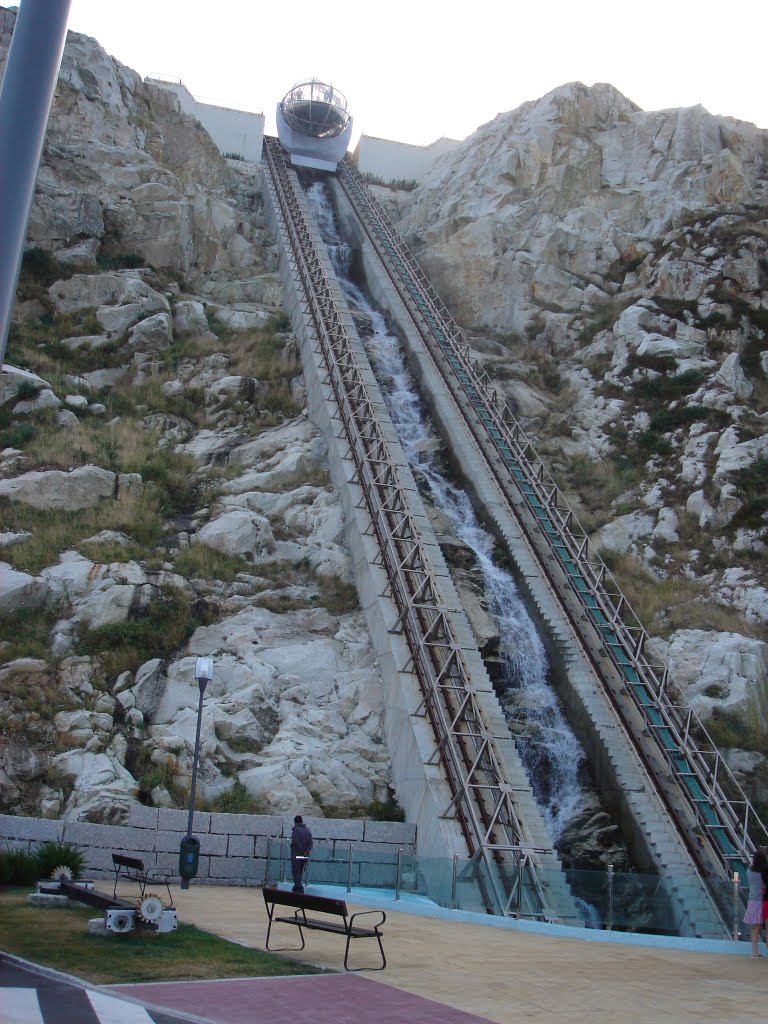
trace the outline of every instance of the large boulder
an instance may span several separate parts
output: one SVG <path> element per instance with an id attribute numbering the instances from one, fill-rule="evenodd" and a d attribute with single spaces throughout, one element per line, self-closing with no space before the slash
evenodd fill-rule
<path id="1" fill-rule="evenodd" d="M 671 675 L 680 688 L 686 702 L 705 720 L 717 709 L 739 716 L 746 725 L 758 724 L 762 730 L 768 729 L 768 644 L 734 633 L 685 629 L 676 631 L 669 640 L 653 639 L 651 648 L 668 663 Z"/>
<path id="2" fill-rule="evenodd" d="M 0 562 L 0 614 L 9 615 L 24 611 L 32 611 L 41 607 L 46 601 L 49 591 L 45 580 L 14 569 L 8 563 Z"/>
<path id="3" fill-rule="evenodd" d="M 274 550 L 274 539 L 268 520 L 257 513 L 242 508 L 224 513 L 203 526 L 192 538 L 193 543 L 201 544 L 228 555 L 240 555 L 251 558 Z"/>
<path id="4" fill-rule="evenodd" d="M 68 471 L 55 470 L 45 471 L 32 471 L 10 479 L 0 481 L 0 497 L 39 509 L 74 511 L 92 507 L 102 500 L 114 496 L 116 489 L 116 473 L 95 466 L 89 465 Z"/>

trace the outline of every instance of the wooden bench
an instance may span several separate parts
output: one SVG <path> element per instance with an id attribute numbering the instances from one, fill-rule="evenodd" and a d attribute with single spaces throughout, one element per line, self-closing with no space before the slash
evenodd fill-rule
<path id="1" fill-rule="evenodd" d="M 344 966 L 346 971 L 383 970 L 387 965 L 382 943 L 382 934 L 380 930 L 386 919 L 384 911 L 373 910 L 349 914 L 345 901 L 314 895 L 295 893 L 271 887 L 263 887 L 262 891 L 269 920 L 265 949 L 270 950 L 270 936 L 273 923 L 280 923 L 298 927 L 302 946 L 295 948 L 282 947 L 271 951 L 283 951 L 296 952 L 305 949 L 304 928 L 344 935 L 346 939 L 344 959 Z M 375 938 L 378 944 L 382 961 L 381 968 L 351 968 L 347 965 L 351 940 L 358 938 Z M 371 914 L 380 915 L 380 919 L 371 927 L 362 927 L 354 923 L 356 919 Z M 292 916 L 276 916 L 275 907 L 295 908 Z M 323 914 L 325 918 L 307 917 L 307 911 L 313 914 Z"/>
<path id="2" fill-rule="evenodd" d="M 147 886 L 152 885 L 165 885 L 168 893 L 169 908 L 173 909 L 173 899 L 171 895 L 169 880 L 169 876 L 153 876 L 146 870 L 142 859 L 116 853 L 112 853 L 112 859 L 115 872 L 115 881 L 112 895 L 116 898 L 116 889 L 121 877 L 126 881 L 135 882 L 139 887 L 141 900 L 144 899 Z"/>

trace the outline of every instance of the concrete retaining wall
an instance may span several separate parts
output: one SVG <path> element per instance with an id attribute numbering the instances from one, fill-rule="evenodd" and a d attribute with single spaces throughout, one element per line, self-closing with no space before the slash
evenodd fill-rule
<path id="1" fill-rule="evenodd" d="M 182 111 L 200 122 L 222 154 L 235 153 L 247 160 L 257 162 L 261 159 L 265 119 L 263 113 L 244 111 L 196 100 L 182 82 L 148 77 L 145 82 L 174 93 L 178 98 Z"/>
<path id="2" fill-rule="evenodd" d="M 440 157 L 454 150 L 461 144 L 459 140 L 442 137 L 427 145 L 421 146 L 364 135 L 359 140 L 353 155 L 360 172 L 375 174 L 386 182 L 400 179 L 421 181 L 427 172 Z"/>
<path id="3" fill-rule="evenodd" d="M 86 855 L 85 872 L 95 878 L 113 877 L 111 854 L 117 852 L 140 858 L 148 870 L 176 877 L 178 869 L 179 844 L 187 829 L 188 811 L 132 806 L 127 824 L 118 826 L 4 815 L 0 815 L 0 848 L 16 848 L 32 851 L 43 841 L 60 841 L 76 845 Z M 268 850 L 271 864 L 270 877 L 274 880 L 281 856 L 285 857 L 294 818 L 277 815 L 256 815 L 195 812 L 193 833 L 200 841 L 199 872 L 194 884 L 262 885 L 266 877 Z M 407 856 L 416 853 L 416 826 L 407 823 L 304 817 L 314 837 L 312 861 L 348 860 L 350 846 L 353 852 L 353 884 L 394 885 L 394 866 L 399 849 Z"/>

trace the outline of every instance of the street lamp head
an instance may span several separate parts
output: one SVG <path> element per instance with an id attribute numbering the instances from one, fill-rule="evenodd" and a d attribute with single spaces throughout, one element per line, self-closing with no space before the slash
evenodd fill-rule
<path id="1" fill-rule="evenodd" d="M 196 662 L 195 675 L 196 680 L 202 690 L 208 682 L 210 682 L 213 676 L 213 658 L 209 656 L 204 657 L 198 657 Z"/>

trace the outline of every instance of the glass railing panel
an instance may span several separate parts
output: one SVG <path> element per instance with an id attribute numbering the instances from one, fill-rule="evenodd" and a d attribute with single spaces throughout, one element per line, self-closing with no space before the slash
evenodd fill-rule
<path id="1" fill-rule="evenodd" d="M 305 877 L 307 884 L 343 886 L 353 901 L 355 890 L 374 890 L 394 900 L 412 895 L 423 897 L 440 907 L 482 913 L 492 912 L 532 920 L 555 920 L 588 928 L 653 934 L 713 937 L 723 938 L 736 932 L 743 939 L 748 931 L 742 922 L 746 900 L 746 886 L 734 889 L 732 879 L 710 880 L 709 885 L 725 925 L 702 926 L 702 921 L 716 918 L 706 901 L 697 921 L 688 920 L 685 902 L 696 915 L 697 900 L 681 901 L 675 893 L 687 882 L 651 874 L 580 870 L 534 869 L 530 866 L 445 858 L 426 858 L 395 851 L 367 849 L 363 846 L 314 845 Z M 274 840 L 268 845 L 264 879 L 270 884 L 291 883 L 289 843 L 285 840 Z M 705 933 L 706 926 L 712 929 L 710 936 Z"/>

